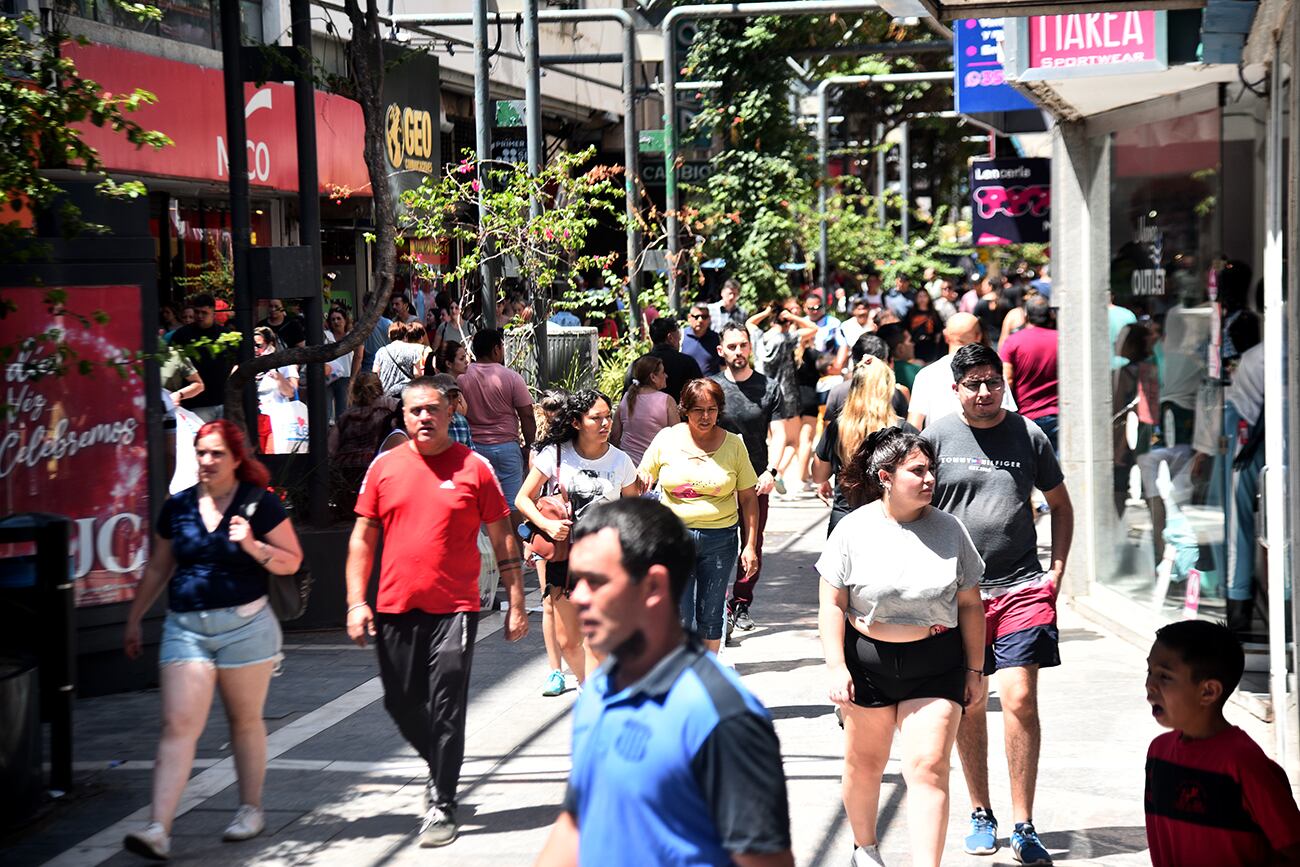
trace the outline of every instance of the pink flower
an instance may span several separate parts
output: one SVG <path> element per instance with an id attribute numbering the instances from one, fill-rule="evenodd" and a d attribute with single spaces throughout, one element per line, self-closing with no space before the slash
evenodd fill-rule
<path id="1" fill-rule="evenodd" d="M 462 174 L 468 173 L 473 170 L 473 168 L 468 158 L 462 160 L 458 167 L 457 171 Z"/>
<path id="2" fill-rule="evenodd" d="M 472 189 L 476 192 L 480 190 L 481 185 L 478 179 L 474 179 L 471 183 Z"/>
<path id="3" fill-rule="evenodd" d="M 570 231 L 566 229 L 563 232 L 563 237 L 566 239 L 570 237 Z"/>
<path id="4" fill-rule="evenodd" d="M 550 241 L 554 239 L 554 233 L 550 228 L 546 228 L 543 233 L 546 240 Z"/>

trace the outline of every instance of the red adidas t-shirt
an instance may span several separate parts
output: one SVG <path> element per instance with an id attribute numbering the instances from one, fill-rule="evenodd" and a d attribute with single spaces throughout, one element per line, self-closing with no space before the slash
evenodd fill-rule
<path id="1" fill-rule="evenodd" d="M 380 613 L 401 613 L 416 609 L 435 614 L 479 611 L 478 580 L 480 564 L 477 536 L 480 524 L 498 521 L 510 513 L 495 475 L 486 460 L 461 444 L 456 443 L 432 457 L 421 456 L 410 444 L 385 452 L 372 462 L 360 489 L 355 509 L 358 515 L 383 522 L 383 548 L 377 608 Z"/>
<path id="2" fill-rule="evenodd" d="M 1146 768 L 1145 805 L 1147 836 L 1154 867 L 1245 867 L 1269 863 L 1274 853 L 1300 843 L 1300 815 L 1284 770 L 1265 755 L 1258 745 L 1238 727 L 1232 727 L 1213 737 L 1199 740 L 1184 740 L 1176 730 L 1157 737 L 1149 747 Z"/>

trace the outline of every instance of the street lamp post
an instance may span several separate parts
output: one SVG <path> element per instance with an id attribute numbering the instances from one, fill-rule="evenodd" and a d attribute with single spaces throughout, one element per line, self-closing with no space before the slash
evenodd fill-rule
<path id="1" fill-rule="evenodd" d="M 954 73 L 950 71 L 833 76 L 823 79 L 817 86 L 818 110 L 818 142 L 820 182 L 819 191 L 819 265 L 822 282 L 827 279 L 829 263 L 827 209 L 829 178 L 829 95 L 832 88 L 855 85 L 952 81 Z M 908 241 L 909 223 L 907 186 L 908 178 L 907 122 L 903 122 L 903 141 L 900 154 L 904 201 L 902 228 L 904 242 Z M 877 153 L 877 178 L 878 214 L 882 227 L 884 223 L 883 190 L 884 166 L 883 153 Z M 882 137 L 883 125 L 877 124 L 878 138 Z"/>
<path id="2" fill-rule="evenodd" d="M 661 24 L 664 47 L 663 75 L 665 160 L 666 174 L 665 178 L 669 293 L 669 305 L 674 310 L 679 309 L 681 301 L 678 268 L 681 256 L 680 229 L 678 216 L 679 202 L 676 180 L 677 142 L 676 115 L 676 86 L 678 73 L 674 42 L 674 30 L 677 24 L 688 20 L 737 18 L 767 15 L 812 15 L 873 10 L 881 7 L 875 0 L 785 0 L 781 2 L 698 4 L 674 7 L 666 16 Z"/>

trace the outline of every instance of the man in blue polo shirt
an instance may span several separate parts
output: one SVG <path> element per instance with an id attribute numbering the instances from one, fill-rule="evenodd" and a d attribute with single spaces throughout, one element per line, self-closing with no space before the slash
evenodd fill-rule
<path id="1" fill-rule="evenodd" d="M 573 765 L 563 807 L 538 862 L 539 867 L 566 865 L 737 865 L 741 867 L 787 867 L 792 864 L 787 796 L 778 740 L 766 709 L 697 640 L 681 631 L 677 602 L 694 563 L 694 544 L 684 525 L 667 508 L 649 499 L 629 498 L 593 507 L 573 530 L 569 566 L 574 585 L 572 597 L 588 647 L 610 657 L 592 676 L 574 708 Z"/>

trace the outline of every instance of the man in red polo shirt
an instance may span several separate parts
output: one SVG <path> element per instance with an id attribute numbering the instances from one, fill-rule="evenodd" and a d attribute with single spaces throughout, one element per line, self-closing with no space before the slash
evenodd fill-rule
<path id="1" fill-rule="evenodd" d="M 402 391 L 403 419 L 411 441 L 374 459 L 359 490 L 346 570 L 348 636 L 363 647 L 369 636 L 375 637 L 386 708 L 403 735 L 430 766 L 419 845 L 427 847 L 446 845 L 456 837 L 455 799 L 463 756 L 469 680 L 479 609 L 477 532 L 484 525 L 494 547 L 510 602 L 504 637 L 517 642 L 529 631 L 520 571 L 521 557 L 509 520 L 510 510 L 487 460 L 449 438 L 452 402 L 433 377 L 416 377 Z M 381 531 L 384 542 L 376 611 L 366 603 L 366 589 Z"/>

